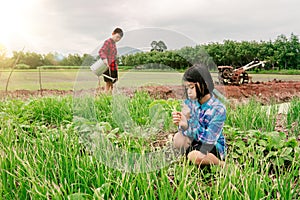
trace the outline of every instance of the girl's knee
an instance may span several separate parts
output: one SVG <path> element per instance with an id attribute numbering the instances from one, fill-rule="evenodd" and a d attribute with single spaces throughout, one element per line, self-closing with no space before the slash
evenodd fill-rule
<path id="1" fill-rule="evenodd" d="M 183 135 L 181 134 L 183 133 L 178 132 L 174 135 L 173 140 L 173 144 L 175 148 L 180 149 L 182 148 L 187 149 L 191 144 L 191 142 L 189 138 Z"/>
<path id="2" fill-rule="evenodd" d="M 199 151 L 195 150 L 194 150 L 190 152 L 189 151 L 187 158 L 188 156 L 188 160 L 195 164 L 200 164 L 203 159 L 204 159 L 206 155 L 205 155 Z"/>

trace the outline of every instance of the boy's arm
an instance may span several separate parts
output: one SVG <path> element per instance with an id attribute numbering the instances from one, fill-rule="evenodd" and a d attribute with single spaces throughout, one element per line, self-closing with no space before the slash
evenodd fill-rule
<path id="1" fill-rule="evenodd" d="M 106 64 L 108 67 L 108 59 L 107 61 L 108 55 L 109 45 L 108 40 L 106 40 L 103 45 L 99 51 L 99 55 L 102 60 L 103 60 L 104 64 Z"/>

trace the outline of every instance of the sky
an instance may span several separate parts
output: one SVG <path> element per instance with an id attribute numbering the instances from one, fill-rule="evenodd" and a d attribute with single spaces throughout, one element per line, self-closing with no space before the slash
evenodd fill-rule
<path id="1" fill-rule="evenodd" d="M 45 54 L 51 52 L 56 52 L 64 54 L 72 54 L 95 53 L 104 40 L 110 37 L 114 28 L 119 27 L 124 30 L 124 37 L 117 45 L 121 47 L 128 46 L 144 50 L 149 49 L 152 41 L 164 40 L 169 50 L 197 44 L 204 44 L 226 40 L 245 41 L 275 40 L 278 35 L 283 34 L 290 38 L 291 33 L 299 36 L 300 32 L 299 22 L 300 18 L 300 0 L 294 0 L 183 0 L 99 0 L 0 0 L 0 45 L 4 46 L 8 53 L 21 50 Z"/>

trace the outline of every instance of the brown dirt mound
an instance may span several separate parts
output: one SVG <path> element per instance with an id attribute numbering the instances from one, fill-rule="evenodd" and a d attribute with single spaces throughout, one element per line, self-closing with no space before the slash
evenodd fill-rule
<path id="1" fill-rule="evenodd" d="M 231 101 L 244 102 L 254 98 L 263 104 L 267 104 L 271 102 L 276 103 L 288 102 L 294 97 L 300 97 L 300 82 L 294 81 L 284 81 L 286 82 L 274 80 L 267 82 L 262 82 L 246 84 L 239 86 L 229 85 L 223 86 L 225 85 L 216 85 L 215 88 L 224 96 Z M 151 96 L 158 97 L 166 99 L 167 98 L 184 98 L 183 87 L 181 86 L 151 86 L 142 88 L 148 91 Z"/>
<path id="2" fill-rule="evenodd" d="M 229 99 L 243 100 L 247 100 L 251 98 L 255 98 L 262 103 L 265 104 L 272 102 L 279 103 L 286 102 L 290 101 L 293 97 L 300 97 L 300 81 L 286 81 L 282 82 L 282 81 L 273 80 L 268 82 L 254 83 L 237 86 L 216 86 L 217 90 L 219 88 L 222 93 Z"/>

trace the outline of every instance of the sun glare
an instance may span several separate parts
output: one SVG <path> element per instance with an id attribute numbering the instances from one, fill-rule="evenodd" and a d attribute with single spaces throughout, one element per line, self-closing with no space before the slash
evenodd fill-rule
<path id="1" fill-rule="evenodd" d="M 27 33 L 30 27 L 28 25 L 27 13 L 30 12 L 30 8 L 32 1 L 24 0 L 0 0 L 0 24 L 1 28 L 0 35 L 0 44 L 2 44 L 7 47 L 15 37 L 19 37 Z"/>

